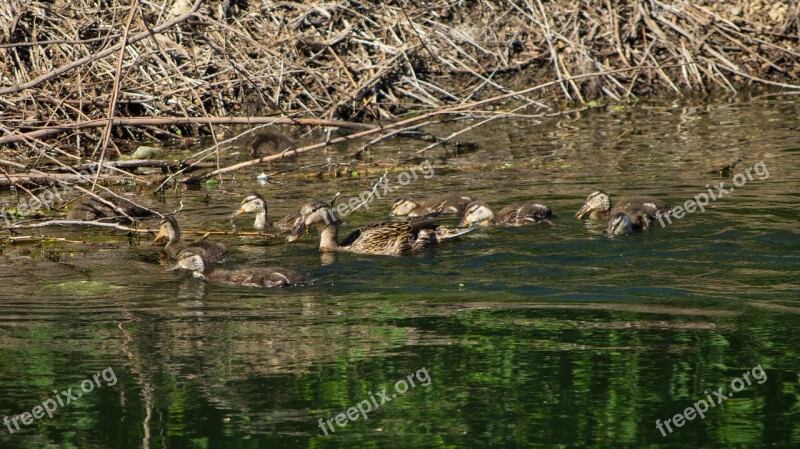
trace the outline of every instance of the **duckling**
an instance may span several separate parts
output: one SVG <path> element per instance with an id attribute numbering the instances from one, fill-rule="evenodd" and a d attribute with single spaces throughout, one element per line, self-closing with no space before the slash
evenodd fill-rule
<path id="1" fill-rule="evenodd" d="M 120 212 L 94 197 L 88 196 L 79 202 L 71 209 L 67 215 L 68 220 L 94 221 L 103 218 L 109 218 L 113 217 L 123 221 L 128 221 L 127 218 L 121 217 Z M 132 218 L 138 218 L 149 217 L 153 215 L 150 210 L 137 206 L 130 202 L 109 192 L 104 191 L 98 195 L 102 199 L 111 203 Z"/>
<path id="2" fill-rule="evenodd" d="M 246 268 L 231 270 L 216 269 L 210 272 L 205 271 L 210 264 L 204 253 L 196 248 L 187 248 L 178 255 L 176 264 L 168 267 L 168 271 L 173 271 L 179 269 L 185 269 L 191 271 L 194 277 L 213 280 L 224 283 L 252 287 L 282 287 L 300 284 L 304 282 L 303 276 L 294 271 L 276 267 Z"/>
<path id="3" fill-rule="evenodd" d="M 426 215 L 435 212 L 439 212 L 443 214 L 452 214 L 458 216 L 463 216 L 466 208 L 469 203 L 477 199 L 470 196 L 455 194 L 446 194 L 424 200 L 415 200 L 410 197 L 406 196 L 398 198 L 392 203 L 391 216 L 409 216 L 413 217 Z"/>
<path id="4" fill-rule="evenodd" d="M 522 202 L 513 204 L 505 207 L 495 214 L 490 207 L 483 202 L 479 201 L 474 201 L 467 206 L 464 218 L 459 226 L 474 225 L 486 227 L 515 227 L 529 225 L 539 223 L 545 221 L 553 216 L 551 209 L 544 205 L 534 202 Z"/>
<path id="5" fill-rule="evenodd" d="M 175 260 L 183 250 L 191 249 L 202 255 L 208 262 L 217 263 L 227 261 L 227 251 L 224 245 L 206 240 L 201 240 L 193 242 L 185 242 L 181 240 L 181 233 L 177 221 L 173 215 L 168 214 L 161 220 L 159 232 L 154 241 L 154 244 L 165 238 L 169 239 L 165 247 L 166 253 Z"/>
<path id="6" fill-rule="evenodd" d="M 264 231 L 269 224 L 267 217 L 267 204 L 264 198 L 259 193 L 251 193 L 245 197 L 242 201 L 239 209 L 234 213 L 233 217 L 246 213 L 256 212 L 256 216 L 254 224 L 254 228 L 259 231 Z M 301 213 L 293 213 L 286 216 L 277 222 L 271 224 L 282 232 L 290 232 L 297 228 L 302 221 Z"/>
<path id="7" fill-rule="evenodd" d="M 250 144 L 251 156 L 256 157 L 278 154 L 292 147 L 296 144 L 284 135 L 278 132 L 269 130 L 264 130 L 255 135 Z"/>
<path id="8" fill-rule="evenodd" d="M 313 200 L 305 205 L 301 211 L 303 221 L 287 240 L 291 242 L 297 239 L 304 230 L 314 226 L 320 233 L 320 251 L 324 252 L 343 251 L 361 254 L 398 255 L 423 248 L 443 240 L 448 240 L 464 234 L 470 230 L 456 230 L 452 228 L 439 231 L 440 226 L 435 224 L 436 216 L 421 217 L 403 222 L 384 222 L 363 227 L 352 232 L 342 241 L 338 243 L 338 229 L 341 222 L 334 214 L 329 204 L 319 200 Z"/>
<path id="9" fill-rule="evenodd" d="M 612 215 L 608 222 L 607 232 L 609 236 L 616 235 L 627 235 L 633 233 L 633 228 L 631 218 L 624 212 L 620 211 Z"/>
<path id="10" fill-rule="evenodd" d="M 585 203 L 576 214 L 577 219 L 602 220 L 607 220 L 615 213 L 621 211 L 626 213 L 630 218 L 633 228 L 639 230 L 649 228 L 659 215 L 666 216 L 670 214 L 670 208 L 662 201 L 656 199 L 645 197 L 639 197 L 622 200 L 617 204 L 612 206 L 611 198 L 604 191 L 595 191 L 588 196 Z"/>

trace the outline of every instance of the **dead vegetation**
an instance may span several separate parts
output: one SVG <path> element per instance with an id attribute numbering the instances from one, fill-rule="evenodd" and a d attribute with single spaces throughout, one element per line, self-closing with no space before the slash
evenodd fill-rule
<path id="1" fill-rule="evenodd" d="M 221 166 L 217 128 L 227 123 L 281 123 L 308 127 L 339 126 L 355 129 L 350 138 L 376 136 L 420 125 L 429 118 L 450 113 L 503 116 L 482 107 L 493 102 L 508 112 L 523 107 L 536 114 L 557 104 L 625 99 L 658 93 L 733 92 L 749 84 L 800 88 L 800 6 L 799 2 L 755 0 L 714 1 L 644 0 L 390 1 L 289 2 L 229 0 L 119 1 L 57 0 L 3 2 L 0 6 L 0 131 L 0 144 L 6 144 L 0 172 L 4 184 L 39 183 L 54 169 L 80 177 L 72 167 L 118 159 L 124 151 L 119 141 L 209 135 L 218 143 L 212 149 L 171 165 L 187 172 L 204 166 L 202 161 L 214 156 L 216 171 L 182 178 L 195 180 L 230 172 Z M 118 166 L 108 179 L 127 178 L 141 183 L 143 179 Z M 231 167 L 243 167 L 272 160 L 268 156 Z"/>

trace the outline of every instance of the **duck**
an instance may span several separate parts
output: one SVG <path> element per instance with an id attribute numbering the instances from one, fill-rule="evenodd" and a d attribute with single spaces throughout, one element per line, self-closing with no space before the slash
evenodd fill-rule
<path id="1" fill-rule="evenodd" d="M 597 221 L 603 221 L 607 220 L 620 211 L 624 212 L 630 218 L 633 229 L 638 230 L 648 229 L 659 216 L 666 216 L 670 214 L 670 207 L 664 202 L 650 197 L 637 197 L 625 199 L 613 206 L 609 195 L 601 190 L 597 190 L 588 195 L 584 204 L 575 215 L 579 219 L 587 219 Z"/>
<path id="2" fill-rule="evenodd" d="M 544 205 L 533 201 L 515 203 L 502 208 L 499 212 L 495 213 L 487 204 L 481 201 L 474 201 L 467 206 L 464 217 L 459 226 L 503 227 L 515 227 L 529 225 L 544 222 L 553 217 L 551 209 Z"/>
<path id="3" fill-rule="evenodd" d="M 256 216 L 253 228 L 259 231 L 264 231 L 269 224 L 267 216 L 267 204 L 264 197 L 257 193 L 249 193 L 242 201 L 238 210 L 232 215 L 235 217 L 245 213 L 255 213 Z M 297 228 L 302 221 L 301 213 L 290 213 L 280 220 L 271 225 L 283 232 L 290 232 Z"/>
<path id="4" fill-rule="evenodd" d="M 443 214 L 449 214 L 459 216 L 463 216 L 466 208 L 469 203 L 475 201 L 477 198 L 470 196 L 458 194 L 446 194 L 422 200 L 416 200 L 408 196 L 399 197 L 392 203 L 391 212 L 391 216 L 407 216 L 412 217 L 421 216 L 436 212 Z"/>
<path id="5" fill-rule="evenodd" d="M 359 254 L 390 255 L 395 256 L 421 249 L 440 242 L 458 237 L 470 231 L 470 229 L 447 228 L 436 224 L 436 216 L 416 217 L 408 221 L 381 222 L 357 229 L 340 242 L 338 240 L 338 230 L 341 222 L 334 214 L 330 205 L 322 200 L 313 200 L 303 206 L 301 213 L 303 221 L 289 237 L 287 241 L 291 242 L 297 239 L 304 231 L 313 227 L 320 232 L 320 243 L 319 248 L 321 252 L 330 252 L 341 251 Z"/>
<path id="6" fill-rule="evenodd" d="M 251 156 L 256 157 L 269 156 L 281 153 L 286 150 L 294 147 L 295 143 L 290 139 L 284 135 L 278 132 L 269 130 L 265 130 L 256 134 L 250 143 Z"/>
<path id="7" fill-rule="evenodd" d="M 618 211 L 609 218 L 607 229 L 608 236 L 619 235 L 628 235 L 634 232 L 631 218 L 624 212 Z"/>
<path id="8" fill-rule="evenodd" d="M 227 262 L 227 251 L 224 245 L 214 242 L 206 240 L 200 240 L 192 242 L 182 242 L 180 229 L 176 219 L 173 215 L 169 214 L 164 216 L 160 223 L 159 232 L 154 241 L 154 244 L 165 238 L 169 239 L 165 247 L 166 252 L 172 259 L 177 259 L 180 254 L 186 250 L 191 249 L 203 255 L 206 260 L 213 263 Z"/>
<path id="9" fill-rule="evenodd" d="M 208 272 L 207 269 L 210 263 L 205 253 L 198 248 L 190 248 L 182 251 L 177 258 L 177 263 L 167 268 L 168 271 L 183 269 L 190 271 L 194 277 L 240 286 L 269 288 L 274 287 L 283 287 L 301 284 L 305 281 L 302 275 L 292 270 L 276 267 L 245 268 L 228 270 L 218 269 Z"/>
<path id="10" fill-rule="evenodd" d="M 86 196 L 71 209 L 67 215 L 67 220 L 95 221 L 104 218 L 114 218 L 120 221 L 129 221 L 126 217 L 122 216 L 119 211 L 92 196 Z M 150 210 L 136 205 L 122 197 L 103 191 L 98 196 L 104 200 L 111 203 L 116 207 L 132 218 L 143 218 L 150 217 L 154 214 Z"/>

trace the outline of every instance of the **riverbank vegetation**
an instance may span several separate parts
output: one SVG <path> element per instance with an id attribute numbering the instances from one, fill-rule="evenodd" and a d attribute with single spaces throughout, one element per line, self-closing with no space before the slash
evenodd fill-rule
<path id="1" fill-rule="evenodd" d="M 4 3 L 0 8 L 0 112 L 1 116 L 0 183 L 8 185 L 41 184 L 58 172 L 60 181 L 80 180 L 79 167 L 95 164 L 95 181 L 123 179 L 161 189 L 176 182 L 198 181 L 287 156 L 274 153 L 224 166 L 225 144 L 262 125 L 282 124 L 301 128 L 307 135 L 324 127 L 338 127 L 351 132 L 297 149 L 298 154 L 344 140 L 362 139 L 365 146 L 385 137 L 424 137 L 433 146 L 450 143 L 455 136 L 438 137 L 419 132 L 424 126 L 453 115 L 483 120 L 463 127 L 478 126 L 486 120 L 522 114 L 537 116 L 630 100 L 645 96 L 732 93 L 749 86 L 800 89 L 800 6 L 794 2 L 754 0 L 724 2 L 643 0 L 469 1 L 439 0 L 431 2 L 394 1 L 286 2 L 230 0 L 124 1 L 57 0 Z M 170 178 L 136 175 L 137 161 L 117 162 L 143 141 L 210 137 L 214 145 L 187 158 L 161 165 Z"/>

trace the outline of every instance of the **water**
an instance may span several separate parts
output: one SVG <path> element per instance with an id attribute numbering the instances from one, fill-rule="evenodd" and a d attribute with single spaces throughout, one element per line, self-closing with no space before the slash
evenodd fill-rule
<path id="1" fill-rule="evenodd" d="M 74 395 L 88 378 L 92 391 L 12 433 L 0 431 L 0 448 L 197 448 L 706 447 L 800 447 L 800 393 L 797 325 L 800 321 L 798 202 L 800 135 L 797 96 L 771 96 L 731 102 L 642 104 L 545 120 L 498 120 L 459 138 L 480 143 L 478 151 L 444 159 L 442 149 L 427 153 L 436 173 L 401 187 L 394 172 L 388 178 L 399 194 L 472 193 L 497 206 L 516 200 L 538 199 L 556 212 L 552 226 L 483 230 L 429 252 L 398 258 L 338 254 L 331 261 L 315 251 L 316 235 L 286 246 L 281 238 L 213 237 L 227 244 L 240 266 L 281 265 L 303 271 L 310 284 L 292 289 L 259 290 L 214 284 L 164 270 L 166 262 L 147 237 L 130 239 L 104 231 L 58 228 L 29 232 L 77 241 L 5 244 L 0 273 L 0 416 L 18 416 L 71 387 Z M 231 229 L 228 217 L 249 190 L 261 191 L 270 201 L 270 218 L 278 219 L 312 197 L 347 199 L 369 188 L 383 168 L 360 169 L 358 178 L 275 176 L 284 185 L 259 186 L 254 178 L 262 169 L 236 173 L 236 182 L 141 200 L 167 212 L 185 204 L 179 220 L 186 229 Z M 644 193 L 677 205 L 730 178 L 707 173 L 741 156 L 733 175 L 762 161 L 766 171 L 699 211 L 651 232 L 609 240 L 602 225 L 577 221 L 573 216 L 588 193 L 600 187 L 616 198 Z M 381 144 L 373 150 L 374 161 L 397 161 L 427 143 L 395 140 Z M 719 390 L 730 398 L 678 428 L 673 417 Z M 391 200 L 381 199 L 348 220 L 355 225 L 384 220 Z M 356 145 L 301 158 L 303 164 L 346 161 Z M 374 409 L 346 426 L 336 425 L 336 416 L 359 404 Z M 464 125 L 450 123 L 435 130 L 444 136 Z M 249 230 L 252 218 L 236 219 L 237 230 Z M 672 434 L 655 426 L 672 418 Z M 391 399 L 382 406 L 379 391 Z"/>

